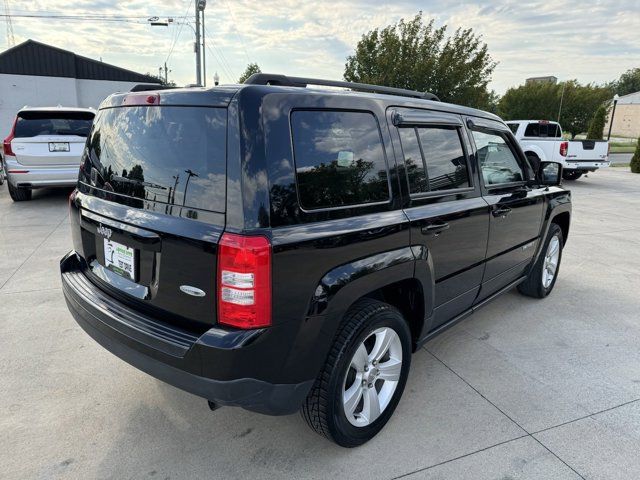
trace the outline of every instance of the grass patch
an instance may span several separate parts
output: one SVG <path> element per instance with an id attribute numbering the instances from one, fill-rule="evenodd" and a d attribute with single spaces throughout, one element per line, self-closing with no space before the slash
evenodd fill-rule
<path id="1" fill-rule="evenodd" d="M 613 153 L 634 153 L 635 149 L 636 148 L 634 144 L 627 144 L 611 143 L 611 147 L 610 152 Z"/>

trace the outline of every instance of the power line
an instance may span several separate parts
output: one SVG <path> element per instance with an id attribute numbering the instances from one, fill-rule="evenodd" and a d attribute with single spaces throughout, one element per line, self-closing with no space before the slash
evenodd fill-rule
<path id="1" fill-rule="evenodd" d="M 217 48 L 214 41 L 210 37 L 206 37 L 208 42 L 206 46 L 214 56 L 218 55 L 219 58 L 217 58 L 219 64 L 222 68 L 225 74 L 233 81 L 234 78 L 239 78 L 235 74 L 233 70 L 227 60 L 222 51 Z M 212 44 L 214 49 L 216 53 L 211 49 L 210 44 Z"/>
<path id="2" fill-rule="evenodd" d="M 182 31 L 183 26 L 187 19 L 187 17 L 190 13 L 191 7 L 193 0 L 190 0 L 190 1 L 184 16 L 183 17 L 182 22 L 180 22 L 180 26 L 177 32 L 177 33 L 165 62 L 169 62 L 168 61 L 172 54 L 174 50 L 176 44 L 179 38 Z"/>
<path id="3" fill-rule="evenodd" d="M 244 43 L 240 37 L 240 32 L 238 28 L 238 23 L 236 20 L 232 10 L 229 4 L 226 0 L 223 0 L 224 3 L 232 19 L 232 21 L 235 31 L 235 35 L 240 44 L 241 45 L 248 63 L 252 63 L 251 62 Z"/>
<path id="4" fill-rule="evenodd" d="M 148 22 L 139 20 L 132 20 L 136 17 L 116 17 L 104 16 L 82 15 L 62 15 L 26 14 L 0 14 L 0 17 L 8 19 L 17 18 L 31 18 L 51 20 L 68 20 L 91 21 L 98 21 L 120 23 L 130 23 L 143 24 Z"/>

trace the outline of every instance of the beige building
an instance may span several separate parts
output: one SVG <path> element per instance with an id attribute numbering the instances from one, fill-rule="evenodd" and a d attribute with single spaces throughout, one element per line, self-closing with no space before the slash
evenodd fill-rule
<path id="1" fill-rule="evenodd" d="M 539 83 L 543 83 L 556 84 L 558 79 L 554 76 L 541 76 L 539 77 L 531 77 L 526 79 L 525 82 L 526 85 L 534 84 Z"/>
<path id="2" fill-rule="evenodd" d="M 640 91 L 619 97 L 615 112 L 611 134 L 613 136 L 636 138 L 640 137 Z M 605 130 L 605 134 L 608 132 L 612 108 L 610 107 L 609 112 L 609 116 Z"/>

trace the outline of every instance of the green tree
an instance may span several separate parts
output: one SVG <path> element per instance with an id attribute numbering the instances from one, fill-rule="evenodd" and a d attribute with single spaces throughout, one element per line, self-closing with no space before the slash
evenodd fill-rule
<path id="1" fill-rule="evenodd" d="M 576 79 L 558 84 L 540 83 L 534 83 L 509 89 L 500 100 L 498 108 L 499 114 L 506 120 L 523 119 L 521 120 L 538 119 L 556 120 L 562 103 L 560 122 L 564 130 L 570 132 L 572 136 L 587 131 L 590 121 L 599 107 L 612 97 L 613 91 L 609 85 L 604 86 L 592 84 L 581 85 Z"/>
<path id="2" fill-rule="evenodd" d="M 622 75 L 616 83 L 615 81 L 615 89 L 617 94 L 621 96 L 640 91 L 640 67 L 636 68 L 630 69 Z"/>
<path id="3" fill-rule="evenodd" d="M 356 47 L 355 53 L 347 58 L 344 75 L 345 80 L 428 92 L 438 95 L 441 100 L 479 108 L 489 108 L 495 97 L 487 88 L 496 64 L 488 53 L 487 45 L 470 29 L 459 29 L 451 36 L 447 36 L 447 26 L 436 28 L 433 20 L 425 23 L 421 11 L 414 18 L 408 21 L 402 19 L 397 23 L 381 29 L 377 28 L 363 35 Z"/>
<path id="4" fill-rule="evenodd" d="M 606 122 L 607 113 L 607 109 L 605 105 L 601 105 L 596 111 L 590 123 L 589 128 L 587 134 L 587 139 L 596 140 L 603 140 L 603 133 Z"/>
<path id="5" fill-rule="evenodd" d="M 238 81 L 238 83 L 242 84 L 247 79 L 254 74 L 259 73 L 261 73 L 261 69 L 257 63 L 249 63 L 246 68 L 245 70 L 240 77 Z"/>
<path id="6" fill-rule="evenodd" d="M 630 164 L 631 172 L 636 173 L 640 173 L 640 137 L 637 142 L 637 144 L 635 152 L 631 160 Z"/>

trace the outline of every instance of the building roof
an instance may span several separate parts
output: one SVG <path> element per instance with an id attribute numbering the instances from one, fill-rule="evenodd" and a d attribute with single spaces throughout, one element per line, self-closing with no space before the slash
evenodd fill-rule
<path id="1" fill-rule="evenodd" d="M 636 92 L 635 92 L 622 96 L 620 96 L 618 100 L 618 104 L 640 104 L 640 91 Z"/>
<path id="2" fill-rule="evenodd" d="M 48 45 L 30 39 L 18 45 L 0 53 L 0 74 L 31 75 L 97 80 L 120 81 L 146 83 L 161 83 L 158 79 L 149 75 L 145 75 L 78 55 L 70 51 Z"/>

